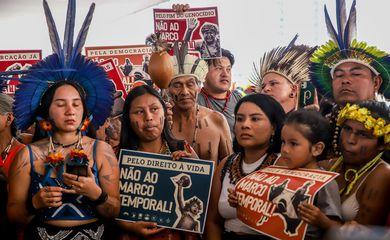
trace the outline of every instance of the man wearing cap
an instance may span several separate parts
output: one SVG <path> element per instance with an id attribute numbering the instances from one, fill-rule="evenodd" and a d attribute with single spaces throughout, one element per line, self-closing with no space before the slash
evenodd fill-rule
<path id="1" fill-rule="evenodd" d="M 191 145 L 201 159 L 205 159 L 212 160 L 217 163 L 232 152 L 231 142 L 231 138 L 228 124 L 223 115 L 217 112 L 201 106 L 197 103 L 198 94 L 200 90 L 199 82 L 203 81 L 208 70 L 208 67 L 206 62 L 192 55 L 187 54 L 187 44 L 182 44 L 182 48 L 179 49 L 177 43 L 174 48 L 175 53 L 172 58 L 174 69 L 174 73 L 168 89 L 170 95 L 174 103 L 173 112 L 173 120 L 172 131 L 175 137 L 179 139 L 185 139 L 189 145 Z"/>

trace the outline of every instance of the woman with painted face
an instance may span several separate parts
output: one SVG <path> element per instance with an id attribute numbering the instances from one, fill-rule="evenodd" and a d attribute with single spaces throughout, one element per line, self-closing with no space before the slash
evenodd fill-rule
<path id="1" fill-rule="evenodd" d="M 25 239 L 102 239 L 105 235 L 105 229 L 102 220 L 116 217 L 119 212 L 119 171 L 117 161 L 112 149 L 107 143 L 95 140 L 91 129 L 102 125 L 110 114 L 113 101 L 114 86 L 108 78 L 103 68 L 82 56 L 81 52 L 94 8 L 92 4 L 77 41 L 73 41 L 75 10 L 75 0 L 69 0 L 65 39 L 63 47 L 59 45 L 60 41 L 47 2 L 43 1 L 54 53 L 27 70 L 22 78 L 15 94 L 15 105 L 14 110 L 16 127 L 23 131 L 35 123 L 37 127 L 33 142 L 20 151 L 11 166 L 9 180 L 9 196 L 7 210 L 9 219 L 21 227 L 27 227 L 24 235 Z M 0 75 L 11 75 L 5 73 Z"/>
<path id="2" fill-rule="evenodd" d="M 219 165 L 214 175 L 209 209 L 206 224 L 205 235 L 206 239 L 259 239 L 259 233 L 251 229 L 238 219 L 236 213 L 236 209 L 230 206 L 228 200 L 228 195 L 233 193 L 234 185 L 243 177 L 262 168 L 273 165 L 278 156 L 281 144 L 280 139 L 281 130 L 285 115 L 283 108 L 276 100 L 269 96 L 262 94 L 252 94 L 246 96 L 239 101 L 235 108 L 235 123 L 234 128 L 235 138 L 233 142 L 234 154 L 224 159 Z"/>
<path id="3" fill-rule="evenodd" d="M 159 154 L 172 155 L 174 160 L 184 157 L 198 158 L 194 150 L 184 141 L 174 139 L 170 130 L 167 120 L 165 116 L 167 111 L 165 103 L 156 90 L 146 84 L 142 84 L 133 88 L 129 93 L 127 97 L 124 105 L 121 130 L 120 143 L 119 145 L 120 149 L 127 149 Z M 157 227 L 157 223 L 141 221 L 133 222 L 118 221 L 118 225 L 127 232 L 121 235 L 121 239 L 190 239 L 188 235 L 177 231 L 172 231 Z"/>
<path id="4" fill-rule="evenodd" d="M 311 48 L 305 45 L 295 45 L 295 42 L 298 36 L 296 35 L 289 45 L 284 47 L 277 47 L 266 53 L 264 55 L 260 60 L 258 67 L 255 65 L 253 76 L 251 80 L 252 84 L 256 86 L 256 92 L 258 92 L 271 96 L 279 102 L 286 113 L 288 113 L 297 109 L 299 104 L 298 103 L 300 87 L 301 83 L 309 80 L 309 70 L 308 65 L 311 54 Z"/>
<path id="5" fill-rule="evenodd" d="M 345 222 L 344 228 L 349 226 L 368 225 L 376 225 L 385 226 L 390 208 L 388 203 L 390 199 L 390 166 L 381 159 L 383 151 L 389 148 L 390 140 L 390 110 L 385 102 L 370 101 L 366 101 L 352 105 L 348 104 L 340 111 L 337 121 L 337 125 L 341 127 L 340 142 L 342 156 L 337 159 L 324 163 L 329 170 L 341 173 L 336 179 L 339 186 L 340 192 L 342 217 Z M 315 217 L 319 217 L 315 213 L 307 210 L 305 212 Z"/>

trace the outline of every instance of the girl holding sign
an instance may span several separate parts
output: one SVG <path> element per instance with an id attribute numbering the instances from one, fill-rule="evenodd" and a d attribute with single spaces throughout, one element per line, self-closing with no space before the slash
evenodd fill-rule
<path id="1" fill-rule="evenodd" d="M 329 123 L 321 114 L 313 110 L 307 110 L 301 109 L 289 114 L 283 127 L 281 137 L 282 141 L 281 152 L 281 156 L 275 165 L 285 166 L 290 169 L 304 168 L 309 169 L 320 169 L 317 161 L 322 159 L 326 156 L 330 140 Z M 333 180 L 319 190 L 314 199 L 314 205 L 304 202 L 299 204 L 298 211 L 298 216 L 304 221 L 309 224 L 305 235 L 305 239 L 319 239 L 323 237 L 324 231 L 337 224 L 341 219 L 341 207 L 337 183 Z M 309 215 L 313 212 L 324 212 L 320 215 Z"/>
<path id="2" fill-rule="evenodd" d="M 234 154 L 224 159 L 219 165 L 214 175 L 211 196 L 206 225 L 205 235 L 207 239 L 217 240 L 220 239 L 259 239 L 259 233 L 251 229 L 238 219 L 236 213 L 236 209 L 230 206 L 228 201 L 229 189 L 233 189 L 235 184 L 243 177 L 266 166 L 273 165 L 280 150 L 280 133 L 285 116 L 284 110 L 278 102 L 271 97 L 263 94 L 252 94 L 246 96 L 239 101 L 235 108 L 235 124 L 234 128 L 235 138 L 233 144 Z"/>
<path id="3" fill-rule="evenodd" d="M 165 103 L 157 91 L 145 83 L 141 82 L 131 89 L 125 101 L 123 113 L 120 142 L 119 149 L 127 149 L 161 154 L 172 155 L 174 160 L 184 157 L 198 158 L 194 150 L 184 141 L 174 139 L 170 130 L 166 117 L 165 117 L 167 110 Z M 147 239 L 184 239 L 184 235 L 187 235 L 187 240 L 190 234 L 186 234 L 176 231 L 172 231 L 157 227 L 157 223 L 141 221 L 133 222 L 127 222 L 118 220 L 118 225 L 127 232 L 121 235 L 121 239 Z"/>

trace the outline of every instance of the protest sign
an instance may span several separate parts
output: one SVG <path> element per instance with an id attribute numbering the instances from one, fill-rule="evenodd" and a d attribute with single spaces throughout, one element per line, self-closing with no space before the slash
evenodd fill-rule
<path id="1" fill-rule="evenodd" d="M 120 214 L 118 219 L 128 221 L 141 221 L 156 222 L 158 226 L 199 233 L 203 233 L 211 188 L 211 184 L 214 166 L 214 162 L 196 159 L 190 159 L 184 158 L 179 161 L 172 161 L 171 156 L 127 150 L 121 150 L 120 155 L 120 189 L 121 209 Z"/>
<path id="2" fill-rule="evenodd" d="M 0 50 L 0 71 L 7 71 L 26 70 L 36 63 L 42 59 L 42 50 Z M 18 79 L 22 76 L 20 75 L 16 76 L 9 76 L 15 78 L 6 82 L 6 89 L 3 89 L 3 93 L 13 96 L 16 90 L 16 87 L 19 83 Z"/>
<path id="3" fill-rule="evenodd" d="M 237 193 L 238 200 L 237 215 L 239 219 L 252 228 L 262 233 L 277 239 L 304 239 L 307 227 L 307 223 L 303 222 L 300 218 L 297 209 L 299 204 L 304 201 L 313 204 L 315 194 L 328 183 L 337 177 L 338 173 L 309 169 L 302 169 L 290 170 L 286 168 L 278 166 L 270 166 L 249 175 L 243 178 L 237 183 L 235 188 Z"/>
<path id="4" fill-rule="evenodd" d="M 193 8 L 188 10 L 181 14 L 177 13 L 171 9 L 154 9 L 154 27 L 155 33 L 159 32 L 161 34 L 161 38 L 169 43 L 173 43 L 176 41 L 189 41 L 189 51 L 199 51 L 199 56 L 205 59 L 217 58 L 221 57 L 220 36 L 218 21 L 218 13 L 216 7 L 208 7 L 206 8 Z"/>
<path id="5" fill-rule="evenodd" d="M 120 94 L 123 101 L 126 99 L 127 93 L 125 87 L 123 83 L 116 67 L 113 60 L 112 59 L 108 59 L 101 62 L 99 62 L 99 66 L 103 67 L 107 74 L 109 78 L 113 83 L 115 87 L 116 92 L 121 92 L 121 94 Z"/>
<path id="6" fill-rule="evenodd" d="M 88 47 L 85 48 L 86 57 L 98 63 L 110 59 L 112 59 L 120 75 L 122 81 L 125 87 L 127 92 L 130 90 L 133 83 L 138 80 L 146 80 L 150 79 L 149 75 L 147 74 L 150 57 L 152 53 L 152 49 L 150 46 L 142 45 L 129 45 L 125 46 L 110 46 Z"/>

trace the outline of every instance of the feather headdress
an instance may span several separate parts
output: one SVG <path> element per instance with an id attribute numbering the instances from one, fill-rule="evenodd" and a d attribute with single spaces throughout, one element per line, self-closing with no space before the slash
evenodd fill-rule
<path id="1" fill-rule="evenodd" d="M 36 115 L 36 111 L 40 104 L 43 95 L 53 84 L 63 81 L 71 81 L 81 86 L 86 94 L 86 103 L 89 113 L 93 115 L 93 124 L 97 127 L 103 124 L 110 114 L 113 103 L 113 97 L 114 87 L 112 83 L 108 78 L 104 70 L 95 63 L 81 55 L 82 46 L 84 46 L 87 34 L 92 18 L 95 6 L 94 4 L 91 5 L 77 38 L 74 43 L 74 36 L 76 5 L 76 0 L 69 0 L 68 5 L 63 47 L 61 44 L 54 20 L 46 0 L 44 0 L 43 5 L 49 32 L 50 39 L 52 47 L 54 53 L 31 67 L 30 69 L 24 71 L 8 72 L 4 72 L 0 73 L 3 78 L 11 74 L 26 74 L 21 78 L 19 87 L 15 94 L 14 112 L 18 129 L 27 129 L 35 121 Z"/>
<path id="2" fill-rule="evenodd" d="M 382 77 L 383 81 L 380 90 L 386 98 L 390 98 L 390 89 L 388 88 L 390 77 L 390 58 L 387 53 L 379 49 L 364 42 L 358 42 L 356 39 L 356 0 L 353 1 L 348 18 L 347 15 L 345 0 L 336 0 L 336 14 L 337 22 L 336 29 L 331 21 L 325 4 L 324 8 L 326 25 L 331 39 L 325 44 L 319 47 L 313 54 L 310 60 L 310 77 L 317 90 L 324 96 L 332 98 L 332 83 L 333 73 L 336 67 L 345 62 L 355 62 L 363 65 L 369 68 L 373 73 Z"/>
<path id="3" fill-rule="evenodd" d="M 296 35 L 289 44 L 288 46 L 275 48 L 268 52 L 266 52 L 260 60 L 258 65 L 255 63 L 253 64 L 254 70 L 250 80 L 253 85 L 257 87 L 257 91 L 261 91 L 263 83 L 263 79 L 266 74 L 273 72 L 278 74 L 284 77 L 289 80 L 292 84 L 296 84 L 302 81 L 308 81 L 309 77 L 309 72 L 308 65 L 310 56 L 312 52 L 311 48 L 305 45 L 294 45 L 298 35 Z"/>
<path id="4" fill-rule="evenodd" d="M 173 65 L 173 75 L 172 79 L 182 76 L 192 76 L 196 78 L 199 82 L 204 82 L 206 76 L 208 72 L 208 66 L 206 62 L 202 59 L 188 53 L 188 46 L 187 42 L 183 42 L 180 48 L 178 42 L 175 42 L 173 49 L 174 49 L 174 56 L 171 57 Z"/>

